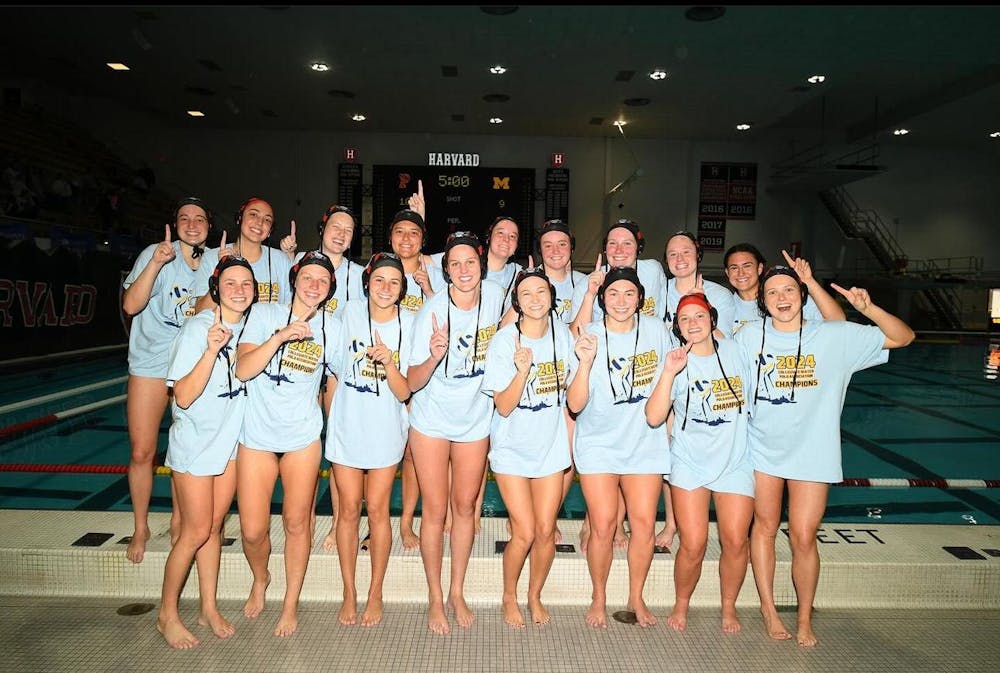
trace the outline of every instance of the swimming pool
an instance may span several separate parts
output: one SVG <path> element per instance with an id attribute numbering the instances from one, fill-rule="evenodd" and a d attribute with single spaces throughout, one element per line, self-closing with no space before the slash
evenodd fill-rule
<path id="1" fill-rule="evenodd" d="M 874 486 L 832 487 L 825 522 L 1000 524 L 1000 488 L 878 487 L 884 479 L 985 480 L 1000 479 L 1000 385 L 983 377 L 983 345 L 917 344 L 892 353 L 889 364 L 856 374 L 849 389 L 842 419 L 844 477 L 876 481 Z M 51 472 L 47 466 L 60 465 L 70 471 L 96 465 L 125 466 L 129 451 L 123 401 L 114 400 L 124 394 L 125 354 L 123 349 L 62 361 L 43 361 L 0 370 L 0 508 L 127 511 L 131 509 L 125 473 Z M 153 511 L 170 510 L 169 479 L 161 475 L 154 480 Z M 581 519 L 586 509 L 578 485 L 573 486 L 560 517 Z M 483 515 L 502 516 L 506 513 L 494 481 L 488 481 Z M 72 395 L 11 409 L 18 402 L 78 389 Z M 330 514 L 329 494 L 324 478 L 317 505 L 318 514 Z M 161 425 L 158 463 L 166 451 L 168 420 Z M 402 504 L 398 478 L 391 503 L 395 515 Z M 276 487 L 272 509 L 280 512 L 281 489 Z M 14 433 L 11 426 L 34 423 L 36 427 Z M 105 406 L 79 411 L 103 401 Z"/>

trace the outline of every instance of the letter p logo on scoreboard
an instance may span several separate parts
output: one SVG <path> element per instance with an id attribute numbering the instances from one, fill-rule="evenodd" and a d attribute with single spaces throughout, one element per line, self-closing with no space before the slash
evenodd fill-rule
<path id="1" fill-rule="evenodd" d="M 510 190 L 510 176 L 501 177 L 495 176 L 493 178 L 493 190 Z"/>

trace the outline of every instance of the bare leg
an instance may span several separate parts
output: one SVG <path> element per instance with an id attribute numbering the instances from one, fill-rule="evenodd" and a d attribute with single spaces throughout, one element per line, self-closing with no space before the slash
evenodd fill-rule
<path id="1" fill-rule="evenodd" d="M 356 468 L 334 464 L 331 471 L 337 473 L 337 480 L 340 484 L 338 509 L 340 513 L 335 533 L 338 557 L 342 577 L 343 593 L 343 601 L 337 620 L 344 625 L 352 625 L 357 622 L 356 562 L 357 563 L 360 514 L 364 488 L 364 471 Z"/>
<path id="2" fill-rule="evenodd" d="M 664 525 L 657 534 L 655 538 L 654 543 L 657 548 L 670 549 L 673 545 L 674 539 L 677 529 L 671 495 L 671 487 L 668 481 L 664 480 L 662 488 L 665 516 Z"/>
<path id="3" fill-rule="evenodd" d="M 484 463 L 483 468 L 483 478 L 482 482 L 479 486 L 479 494 L 476 498 L 475 525 L 475 529 L 476 535 L 479 535 L 483 528 L 481 521 L 483 517 L 483 502 L 486 498 L 486 476 L 490 471 Z"/>
<path id="4" fill-rule="evenodd" d="M 746 575 L 749 547 L 748 537 L 754 502 L 749 496 L 716 492 L 714 496 L 722 551 L 719 565 L 722 606 L 722 632 L 727 633 L 735 633 L 741 631 L 741 625 L 736 609 L 736 602 Z"/>
<path id="5" fill-rule="evenodd" d="M 613 544 L 614 549 L 627 549 L 629 545 L 629 535 L 625 532 L 624 523 L 626 517 L 627 511 L 625 504 L 625 500 L 621 490 L 619 490 L 618 499 L 618 508 L 616 518 L 616 529 Z"/>
<path id="6" fill-rule="evenodd" d="M 589 542 L 586 553 L 589 571 L 592 583 L 592 602 L 584 619 L 590 627 L 607 628 L 606 596 L 607 582 L 612 560 L 612 545 L 618 508 L 619 476 L 610 474 L 583 474 L 580 478 L 590 520 Z"/>
<path id="7" fill-rule="evenodd" d="M 530 570 L 528 592 L 528 605 L 533 623 L 540 625 L 548 623 L 550 619 L 549 613 L 541 601 L 541 593 L 555 557 L 556 521 L 561 502 L 563 476 L 560 472 L 546 477 L 534 479 L 530 481 L 532 505 L 535 515 L 534 542 L 530 551 Z"/>
<path id="8" fill-rule="evenodd" d="M 182 473 L 175 473 L 172 478 L 182 484 L 178 490 L 179 506 L 186 514 L 184 518 L 185 525 L 176 544 L 172 546 L 165 565 L 160 608 L 157 618 L 156 627 L 171 648 L 188 649 L 197 646 L 200 642 L 186 627 L 181 620 L 178 609 L 179 597 L 196 552 L 209 538 L 212 525 L 213 493 L 213 477 L 199 477 Z"/>
<path id="9" fill-rule="evenodd" d="M 153 486 L 153 463 L 156 455 L 161 421 L 168 403 L 168 392 L 164 379 L 153 378 L 130 375 L 127 384 L 126 414 L 131 450 L 127 475 L 134 516 L 134 531 L 125 553 L 127 558 L 134 563 L 139 563 L 143 560 L 146 544 L 150 536 L 148 514 Z"/>
<path id="10" fill-rule="evenodd" d="M 271 551 L 270 530 L 270 505 L 275 483 L 278 475 L 278 459 L 272 452 L 249 449 L 241 444 L 238 449 L 237 470 L 237 491 L 240 495 L 237 501 L 242 535 L 243 549 L 253 576 L 251 591 L 244 606 L 244 615 L 251 619 L 258 617 L 265 607 L 266 589 L 270 582 L 268 563 Z"/>
<path id="11" fill-rule="evenodd" d="M 784 479 L 755 471 L 755 489 L 754 516 L 751 532 L 750 554 L 754 577 L 760 601 L 760 609 L 768 635 L 771 639 L 786 640 L 791 638 L 791 634 L 784 625 L 777 611 L 774 599 L 775 553 L 775 540 L 780 525 L 782 496 L 784 488 Z"/>
<path id="12" fill-rule="evenodd" d="M 792 578 L 796 591 L 798 607 L 796 640 L 800 646 L 813 647 L 818 643 L 811 624 L 812 608 L 820 571 L 820 560 L 817 547 L 816 534 L 825 511 L 829 486 L 827 483 L 788 480 L 789 496 L 789 537 L 792 554 Z"/>
<path id="13" fill-rule="evenodd" d="M 410 444 L 422 499 L 422 508 L 420 538 L 420 547 L 428 588 L 428 628 L 431 632 L 442 635 L 450 633 L 450 626 L 445 612 L 441 576 L 443 560 L 443 546 L 444 526 L 449 500 L 449 467 L 450 441 L 424 435 L 411 427 L 409 432 Z"/>
<path id="14" fill-rule="evenodd" d="M 312 540 L 311 517 L 314 511 L 316 485 L 320 460 L 320 443 L 318 439 L 305 448 L 285 454 L 279 464 L 279 471 L 282 479 L 283 495 L 282 519 L 285 533 L 285 548 L 284 552 L 286 583 L 286 590 L 281 613 L 273 635 L 280 637 L 290 636 L 297 628 L 297 607 L 309 559 Z"/>
<path id="15" fill-rule="evenodd" d="M 631 534 L 628 549 L 629 587 L 629 608 L 635 612 L 638 625 L 644 627 L 655 625 L 658 621 L 643 601 L 643 591 L 652 559 L 657 505 L 661 490 L 662 476 L 658 474 L 649 475 L 639 474 L 621 475 L 620 483 L 629 515 Z"/>
<path id="16" fill-rule="evenodd" d="M 707 547 L 710 491 L 704 488 L 688 490 L 675 486 L 671 486 L 675 517 L 680 534 L 680 541 L 674 565 L 675 601 L 673 609 L 667 620 L 668 626 L 677 631 L 685 631 L 690 600 L 700 578 L 704 556 Z"/>
<path id="17" fill-rule="evenodd" d="M 453 523 L 450 540 L 451 570 L 448 604 L 454 610 L 456 621 L 462 628 L 469 628 L 475 620 L 475 615 L 468 607 L 464 598 L 464 581 L 475 536 L 475 511 L 476 503 L 485 475 L 486 458 L 488 449 L 488 437 L 472 442 L 452 442 L 450 458 L 452 467 L 451 504 Z"/>
<path id="18" fill-rule="evenodd" d="M 338 488 L 333 465 L 329 472 L 329 485 L 332 513 L 332 518 L 330 530 L 324 539 L 322 545 L 323 550 L 329 552 L 334 551 L 337 547 L 337 526 L 339 513 L 340 513 Z"/>
<path id="19" fill-rule="evenodd" d="M 198 621 L 200 625 L 210 627 L 216 636 L 223 639 L 228 638 L 235 634 L 235 628 L 219 611 L 217 603 L 217 592 L 221 553 L 222 534 L 224 522 L 232 502 L 236 486 L 236 464 L 234 460 L 229 462 L 224 473 L 213 478 L 213 509 L 210 535 L 207 540 L 196 553 L 196 560 L 199 580 L 200 610 Z"/>
<path id="20" fill-rule="evenodd" d="M 534 542 L 535 523 L 531 496 L 530 479 L 513 475 L 495 473 L 496 480 L 508 514 L 508 518 L 511 528 L 511 537 L 503 552 L 503 589 L 501 611 L 504 622 L 514 628 L 524 628 L 525 623 L 524 617 L 518 605 L 516 591 L 519 578 L 525 561 Z"/>
<path id="21" fill-rule="evenodd" d="M 409 444 L 405 447 L 402 463 L 402 509 L 400 521 L 400 533 L 404 548 L 408 550 L 418 548 L 420 543 L 419 537 L 414 530 L 414 519 L 416 507 L 420 496 L 419 488 L 411 450 Z"/>
<path id="22" fill-rule="evenodd" d="M 369 470 L 365 479 L 365 497 L 368 515 L 368 522 L 370 538 L 371 580 L 365 610 L 361 618 L 361 624 L 366 627 L 375 626 L 381 621 L 383 614 L 383 585 L 389 558 L 392 536 L 389 512 L 389 502 L 395 477 L 395 465 L 387 468 Z"/>

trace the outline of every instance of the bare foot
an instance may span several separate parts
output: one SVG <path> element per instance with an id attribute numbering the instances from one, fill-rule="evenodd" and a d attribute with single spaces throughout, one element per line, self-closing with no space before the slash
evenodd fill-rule
<path id="1" fill-rule="evenodd" d="M 654 547 L 670 549 L 672 547 L 674 540 L 677 526 L 667 523 L 657 534 L 654 539 Z"/>
<path id="2" fill-rule="evenodd" d="M 248 618 L 253 619 L 259 616 L 263 610 L 265 605 L 265 601 L 266 591 L 271 579 L 269 571 L 266 575 L 264 582 L 260 583 L 254 581 L 248 598 L 244 606 L 244 615 Z"/>
<path id="3" fill-rule="evenodd" d="M 400 531 L 403 546 L 405 550 L 411 550 L 419 548 L 420 542 L 419 536 L 415 534 L 411 528 L 407 528 L 403 527 Z"/>
<path id="4" fill-rule="evenodd" d="M 440 603 L 434 603 L 429 605 L 428 609 L 427 618 L 428 629 L 435 634 L 446 635 L 450 634 L 450 625 L 445 612 L 444 605 Z"/>
<path id="5" fill-rule="evenodd" d="M 528 602 L 528 606 L 531 613 L 532 621 L 537 625 L 542 625 L 550 622 L 550 615 L 548 611 L 541 602 L 540 599 L 533 599 L 529 597 Z"/>
<path id="6" fill-rule="evenodd" d="M 331 526 L 330 532 L 327 534 L 322 543 L 322 549 L 327 552 L 332 552 L 336 551 L 336 543 L 335 528 Z"/>
<path id="7" fill-rule="evenodd" d="M 734 606 L 722 607 L 722 631 L 725 633 L 737 633 L 741 631 L 741 624 L 736 610 Z"/>
<path id="8" fill-rule="evenodd" d="M 644 602 L 640 600 L 634 606 L 632 605 L 627 606 L 627 609 L 634 612 L 636 616 L 636 623 L 643 628 L 655 625 L 657 623 L 657 619 L 649 609 Z"/>
<path id="9" fill-rule="evenodd" d="M 515 599 L 503 598 L 501 610 L 504 622 L 513 628 L 525 628 L 525 623 L 523 615 Z"/>
<path id="10" fill-rule="evenodd" d="M 125 553 L 126 557 L 133 563 L 137 564 L 142 562 L 144 555 L 147 541 L 150 537 L 150 532 L 148 527 L 142 530 L 136 530 L 133 534 L 130 541 L 127 546 Z M 192 647 L 193 645 L 187 646 Z"/>
<path id="11" fill-rule="evenodd" d="M 369 627 L 377 625 L 381 622 L 383 615 L 383 602 L 381 598 L 375 598 L 369 597 L 366 606 L 365 610 L 361 618 L 361 622 L 362 626 Z"/>
<path id="12" fill-rule="evenodd" d="M 470 628 L 476 619 L 475 614 L 468 607 L 463 597 L 459 596 L 451 596 L 448 601 L 448 607 L 454 611 L 456 620 L 459 626 L 466 629 Z"/>
<path id="13" fill-rule="evenodd" d="M 776 611 L 766 611 L 762 609 L 761 612 L 767 634 L 770 638 L 777 640 L 787 640 L 792 638 L 791 634 L 785 626 Z"/>
<path id="14" fill-rule="evenodd" d="M 157 630 L 161 633 L 169 646 L 176 649 L 190 649 L 200 644 L 200 642 L 183 624 L 179 619 L 172 619 L 164 621 L 158 618 L 156 625 Z"/>
<path id="15" fill-rule="evenodd" d="M 589 626 L 597 628 L 607 628 L 607 618 L 606 605 L 603 601 L 599 601 L 594 598 L 585 616 L 585 621 Z"/>
<path id="16" fill-rule="evenodd" d="M 667 620 L 668 626 L 674 630 L 681 632 L 686 630 L 688 608 L 688 604 L 675 603 L 674 607 Z"/>
<path id="17" fill-rule="evenodd" d="M 274 635 L 278 637 L 287 637 L 293 634 L 297 629 L 297 611 L 293 609 L 287 612 L 284 608 L 274 631 Z"/>
<path id="18" fill-rule="evenodd" d="M 798 625 L 796 637 L 798 645 L 805 647 L 812 647 L 816 646 L 818 641 L 816 636 L 811 627 L 811 624 L 804 624 L 800 622 Z"/>
<path id="19" fill-rule="evenodd" d="M 613 548 L 623 550 L 628 548 L 629 539 L 623 527 L 619 526 L 616 531 L 613 541 Z"/>
<path id="20" fill-rule="evenodd" d="M 581 527 L 579 534 L 580 550 L 581 554 L 586 554 L 588 546 L 590 534 L 590 530 L 589 527 Z"/>
<path id="21" fill-rule="evenodd" d="M 221 639 L 229 638 L 235 634 L 235 627 L 216 610 L 210 613 L 200 612 L 197 622 L 200 625 L 210 627 L 215 636 Z"/>
<path id="22" fill-rule="evenodd" d="M 357 623 L 357 608 L 356 597 L 352 596 L 351 597 L 345 596 L 338 617 L 338 621 L 343 625 L 353 625 Z"/>

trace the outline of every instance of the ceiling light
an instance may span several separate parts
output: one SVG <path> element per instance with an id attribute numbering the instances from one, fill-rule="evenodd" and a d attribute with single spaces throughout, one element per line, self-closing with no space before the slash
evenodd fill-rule
<path id="1" fill-rule="evenodd" d="M 326 63 L 320 62 L 315 62 L 310 65 L 311 69 L 317 72 L 326 72 L 331 68 Z"/>
<path id="2" fill-rule="evenodd" d="M 656 69 L 649 73 L 649 77 L 654 80 L 664 80 L 667 76 L 667 72 L 661 69 Z"/>
<path id="3" fill-rule="evenodd" d="M 741 123 L 736 125 L 736 129 L 739 131 L 749 131 L 752 125 L 751 123 Z"/>
<path id="4" fill-rule="evenodd" d="M 361 114 L 355 114 L 352 116 L 352 120 L 357 122 L 361 122 L 366 120 L 366 116 Z"/>
<path id="5" fill-rule="evenodd" d="M 813 75 L 809 77 L 808 76 L 807 81 L 812 84 L 816 84 L 823 83 L 826 78 L 824 75 Z"/>
<path id="6" fill-rule="evenodd" d="M 503 74 L 508 70 L 503 66 L 498 64 L 498 65 L 493 66 L 489 69 L 492 74 L 496 74 L 498 75 Z"/>
<path id="7" fill-rule="evenodd" d="M 499 124 L 503 123 L 503 119 L 498 117 L 493 117 L 488 121 L 492 124 Z"/>
<path id="8" fill-rule="evenodd" d="M 118 71 L 127 71 L 131 69 L 128 66 L 122 63 L 114 63 L 110 62 L 106 64 L 106 65 L 113 70 Z"/>
<path id="9" fill-rule="evenodd" d="M 989 134 L 991 138 L 995 139 L 1000 138 L 1000 131 L 994 131 Z"/>
<path id="10" fill-rule="evenodd" d="M 623 120 L 617 120 L 613 122 L 613 125 L 620 128 L 626 125 L 627 125 L 628 122 Z"/>
<path id="11" fill-rule="evenodd" d="M 905 128 L 898 128 L 893 130 L 893 135 L 900 136 L 901 136 L 905 135 L 909 133 L 909 130 Z"/>
<path id="12" fill-rule="evenodd" d="M 202 111 L 196 110 L 189 110 L 188 109 L 187 114 L 192 117 L 204 117 L 205 115 Z"/>

